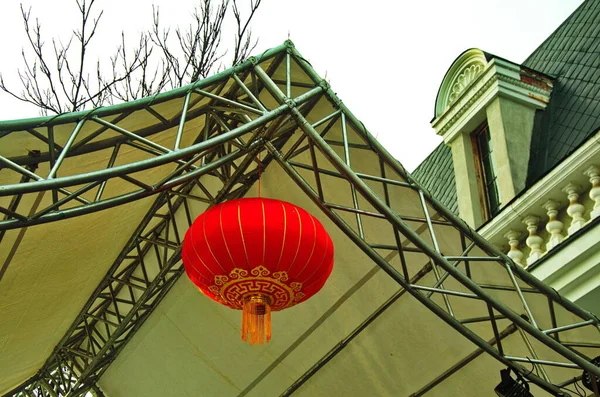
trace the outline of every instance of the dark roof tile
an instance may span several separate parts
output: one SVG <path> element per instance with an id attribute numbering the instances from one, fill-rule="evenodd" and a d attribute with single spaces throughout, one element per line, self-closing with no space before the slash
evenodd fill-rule
<path id="1" fill-rule="evenodd" d="M 453 166 L 451 149 L 442 142 L 414 171 L 412 175 L 421 185 L 430 192 L 432 196 L 438 200 L 452 212 L 458 215 L 458 208 L 456 194 L 455 180 Z"/>
<path id="2" fill-rule="evenodd" d="M 596 130 L 600 128 L 600 124 L 597 124 L 596 120 L 595 120 L 592 118 L 588 118 L 585 123 L 583 129 L 586 130 Z M 596 111 L 600 111 L 600 105 L 598 105 L 596 109 L 598 110 Z"/>
<path id="3" fill-rule="evenodd" d="M 538 71 L 556 76 L 556 82 L 550 102 L 545 112 L 540 112 L 535 116 L 549 119 L 544 133 L 547 139 L 536 141 L 544 146 L 537 149 L 538 156 L 531 156 L 528 179 L 530 185 L 560 161 L 574 148 L 580 144 L 594 131 L 585 128 L 589 125 L 600 124 L 600 113 L 591 109 L 591 102 L 600 84 L 600 69 L 591 65 L 597 65 L 599 56 L 597 49 L 600 44 L 600 0 L 586 0 L 523 64 Z M 558 58 L 563 62 L 557 63 Z"/>

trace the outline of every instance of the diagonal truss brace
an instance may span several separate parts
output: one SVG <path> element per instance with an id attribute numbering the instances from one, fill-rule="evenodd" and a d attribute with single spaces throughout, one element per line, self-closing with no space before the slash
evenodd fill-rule
<path id="1" fill-rule="evenodd" d="M 391 156 L 382 146 L 367 133 L 363 126 L 335 96 L 329 89 L 328 95 L 342 111 L 342 136 L 344 151 L 344 159 L 340 156 L 319 132 L 291 105 L 291 111 L 300 127 L 311 142 L 309 147 L 316 147 L 336 170 L 338 176 L 349 181 L 354 209 L 345 208 L 357 214 L 357 221 L 354 227 L 333 211 L 337 207 L 323 200 L 322 184 L 317 183 L 317 189 L 313 188 L 291 163 L 288 157 L 267 142 L 269 151 L 292 179 L 328 216 L 355 243 L 392 278 L 414 297 L 457 331 L 496 359 L 517 370 L 544 389 L 560 396 L 563 392 L 546 378 L 539 377 L 517 364 L 524 361 L 538 365 L 560 366 L 568 368 L 581 368 L 591 373 L 600 374 L 600 369 L 591 363 L 588 357 L 563 344 L 551 334 L 590 325 L 598 329 L 599 320 L 594 315 L 561 298 L 558 293 L 531 276 L 467 226 L 464 222 L 448 211 L 425 192 Z M 365 179 L 381 180 L 384 185 L 394 183 L 392 179 L 386 180 L 385 175 L 377 176 L 360 175 L 352 170 L 349 159 L 349 143 L 346 131 L 347 127 L 347 117 L 351 125 L 359 133 L 371 150 L 376 152 L 382 161 L 406 181 L 410 187 L 418 193 L 423 206 L 423 218 L 430 234 L 431 242 L 426 241 L 422 236 L 406 224 L 401 214 L 394 212 L 388 200 L 378 196 L 366 183 Z M 458 321 L 446 298 L 451 295 L 484 301 L 489 307 L 491 324 L 498 338 L 497 324 L 492 312 L 496 311 L 522 331 L 541 342 L 564 358 L 566 362 L 561 362 L 509 356 L 503 353 L 499 337 L 497 348 Z M 406 268 L 404 275 L 389 263 L 366 241 L 360 219 L 361 214 L 368 216 L 383 217 L 405 238 L 430 258 L 434 270 L 438 267 L 445 273 L 441 278 L 436 270 L 437 283 L 433 286 L 424 286 L 411 283 L 406 275 Z M 513 282 L 514 290 L 519 296 L 528 315 L 527 319 L 513 311 L 495 298 L 458 268 L 457 263 L 452 261 L 491 261 L 506 269 L 507 275 Z M 544 330 L 537 327 L 534 316 L 517 281 L 516 276 L 547 296 L 551 301 L 550 305 L 560 305 L 581 317 L 581 321 Z M 490 255 L 486 257 L 448 257 L 443 255 L 437 243 L 426 201 L 440 214 L 454 225 L 458 232 Z M 277 86 L 268 80 L 268 75 L 259 69 L 258 74 L 282 104 L 290 101 Z M 460 282 L 470 293 L 443 289 L 443 278 Z M 356 196 L 357 190 L 377 212 L 365 212 L 358 208 Z M 441 294 L 444 298 L 446 310 L 430 299 L 432 292 Z M 319 170 L 313 153 L 312 170 Z M 420 291 L 431 292 L 426 295 Z M 403 250 L 399 244 L 398 251 Z"/>
<path id="2" fill-rule="evenodd" d="M 396 282 L 407 292 L 479 348 L 549 392 L 558 395 L 565 392 L 558 386 L 562 380 L 550 380 L 542 369 L 546 366 L 577 367 L 600 377 L 600 371 L 578 347 L 600 348 L 599 340 L 567 341 L 558 337 L 564 331 L 589 327 L 597 331 L 599 322 L 596 317 L 561 297 L 553 290 L 528 274 L 433 199 L 367 131 L 292 46 L 276 63 L 286 61 L 286 81 L 276 81 L 254 60 L 250 73 L 279 103 L 269 111 L 258 97 L 261 90 L 245 85 L 235 72 L 232 76 L 249 102 L 243 102 L 234 95 L 208 93 L 197 86 L 193 92 L 211 99 L 216 128 L 188 148 L 179 147 L 182 128 L 178 128 L 174 150 L 161 148 L 142 135 L 124 133 L 130 140 L 126 144 L 139 144 L 157 156 L 151 160 L 68 178 L 53 178 L 59 168 L 60 158 L 55 159 L 48 179 L 22 172 L 23 166 L 3 157 L 0 161 L 36 182 L 2 187 L 0 194 L 13 195 L 50 190 L 56 199 L 59 192 L 68 197 L 82 197 L 65 189 L 83 183 L 101 185 L 108 179 L 171 162 L 176 165 L 169 177 L 113 202 L 93 201 L 62 211 L 55 211 L 64 203 L 57 199 L 47 212 L 32 218 L 15 216 L 0 223 L 6 229 L 80 215 L 158 193 L 156 201 L 82 311 L 43 367 L 34 377 L 8 395 L 37 396 L 82 395 L 89 391 L 182 273 L 180 258 L 181 236 L 197 213 L 193 203 L 201 203 L 205 208 L 221 201 L 241 197 L 250 189 L 259 170 L 255 160 L 258 153 L 266 151 L 261 168 L 275 160 L 294 181 L 346 235 Z M 534 339 L 562 357 L 562 361 L 516 357 L 504 352 L 499 320 L 508 320 L 513 332 L 519 331 L 525 340 Z M 422 208 L 419 214 L 404 214 L 393 208 L 392 189 L 402 189 L 418 198 Z M 357 172 L 352 168 L 350 155 L 354 150 L 374 155 L 381 164 L 378 175 Z M 544 295 L 549 301 L 546 316 L 552 319 L 552 328 L 541 330 L 528 300 L 528 295 Z M 329 202 L 325 177 L 342 179 L 350 183 L 349 199 L 344 203 Z M 471 273 L 470 267 L 483 265 L 501 269 L 508 283 L 482 284 Z M 452 305 L 457 299 L 472 299 L 487 306 L 489 316 L 472 319 Z M 312 88 L 292 99 L 291 63 L 300 67 L 313 82 Z M 374 241 L 364 225 L 371 218 L 387 223 L 396 243 Z M 445 254 L 438 239 L 442 227 L 451 229 L 463 241 L 459 253 Z M 428 258 L 427 272 L 435 275 L 432 283 L 424 281 L 422 268 L 416 272 L 407 265 L 404 256 L 407 252 Z M 521 301 L 525 316 L 490 295 L 492 289 L 514 292 Z M 318 121 L 308 121 L 307 113 L 322 96 L 331 106 L 330 114 Z M 487 323 L 495 336 L 492 341 L 466 325 L 474 322 Z M 553 314 L 559 306 L 577 317 L 576 321 L 561 324 Z M 398 252 L 402 266 L 395 266 L 382 257 L 381 250 Z M 541 369 L 542 376 L 537 376 L 520 365 L 521 361 L 532 363 Z M 188 95 L 178 122 L 182 125 L 190 116 Z M 331 137 L 334 126 L 339 126 L 340 136 Z M 99 122 L 103 127 L 117 129 L 110 122 Z M 236 113 L 237 123 L 227 122 Z M 354 222 L 345 217 L 344 213 L 352 214 Z M 383 195 L 372 189 L 376 183 Z M 219 184 L 205 183 L 207 177 Z M 74 139 L 61 150 L 68 150 Z M 298 127 L 301 133 L 292 134 Z"/>

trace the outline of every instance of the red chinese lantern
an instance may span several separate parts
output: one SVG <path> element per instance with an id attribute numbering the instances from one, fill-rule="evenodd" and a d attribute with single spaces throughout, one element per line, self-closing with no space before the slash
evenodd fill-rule
<path id="1" fill-rule="evenodd" d="M 271 311 L 278 311 L 305 301 L 320 290 L 332 271 L 334 250 L 332 240 L 319 221 L 303 209 L 283 201 L 263 198 L 244 198 L 215 205 L 200 215 L 186 233 L 182 249 L 182 255 L 185 271 L 193 283 L 206 295 L 220 304 L 243 311 L 242 324 L 242 339 L 252 344 L 260 344 L 268 342 L 271 336 Z"/>

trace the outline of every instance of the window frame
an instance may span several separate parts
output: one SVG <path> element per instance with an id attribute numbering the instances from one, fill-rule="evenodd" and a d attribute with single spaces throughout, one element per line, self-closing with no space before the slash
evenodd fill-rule
<path id="1" fill-rule="evenodd" d="M 491 140 L 489 126 L 486 120 L 475 129 L 471 134 L 471 139 L 475 164 L 476 177 L 479 194 L 480 204 L 482 211 L 482 217 L 484 222 L 495 216 L 499 211 L 501 207 L 501 203 L 498 184 L 498 175 L 493 155 L 495 149 L 491 145 Z M 492 175 L 492 179 L 489 178 L 488 175 Z M 494 206 L 494 197 L 496 205 Z"/>

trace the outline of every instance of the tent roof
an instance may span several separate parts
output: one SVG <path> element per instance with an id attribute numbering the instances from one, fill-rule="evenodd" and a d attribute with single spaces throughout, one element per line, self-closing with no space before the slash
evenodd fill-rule
<path id="1" fill-rule="evenodd" d="M 508 364 L 548 391 L 592 365 L 574 351 L 590 356 L 599 341 L 596 318 L 560 297 L 509 260 L 428 195 L 381 146 L 288 41 L 281 46 L 208 79 L 168 93 L 130 103 L 77 114 L 0 123 L 0 207 L 4 208 L 0 302 L 0 391 L 5 392 L 32 377 L 18 392 L 50 387 L 63 393 L 87 391 L 96 381 L 109 395 L 271 395 L 298 387 L 299 395 L 407 395 L 429 387 L 431 395 L 478 395 L 490 393 L 499 380 L 498 370 Z M 239 339 L 239 313 L 222 307 L 200 294 L 182 274 L 180 255 L 181 237 L 194 218 L 215 202 L 255 195 L 260 162 L 262 195 L 292 202 L 317 215 L 332 236 L 336 251 L 334 272 L 324 289 L 306 303 L 274 315 L 273 341 L 265 346 L 246 346 Z M 541 331 L 576 324 L 560 335 L 589 345 L 567 348 Z M 535 354 L 552 384 L 522 366 Z M 501 340 L 502 350 L 494 348 L 496 337 Z"/>

